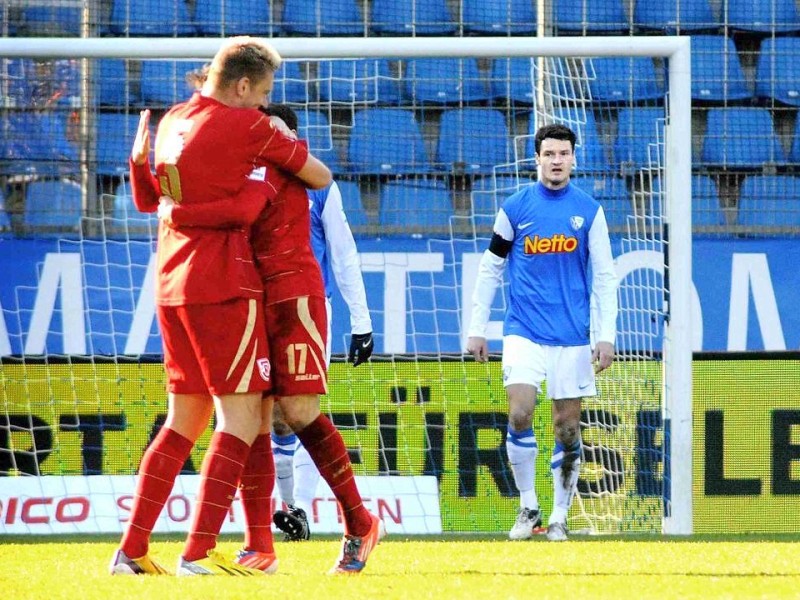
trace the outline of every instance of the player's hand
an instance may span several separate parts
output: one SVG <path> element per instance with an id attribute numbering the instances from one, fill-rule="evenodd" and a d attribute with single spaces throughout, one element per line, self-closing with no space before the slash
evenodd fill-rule
<path id="1" fill-rule="evenodd" d="M 157 211 L 158 218 L 163 221 L 168 225 L 172 225 L 172 212 L 175 204 L 173 199 L 168 196 L 161 196 L 159 199 L 159 205 Z"/>
<path id="2" fill-rule="evenodd" d="M 486 338 L 482 337 L 472 336 L 468 338 L 466 352 L 471 354 L 477 362 L 488 362 L 488 346 Z"/>
<path id="3" fill-rule="evenodd" d="M 140 118 L 136 135 L 131 152 L 131 158 L 134 164 L 139 165 L 143 165 L 148 159 L 150 151 L 150 133 L 149 129 L 150 111 L 148 108 L 140 112 Z"/>
<path id="4" fill-rule="evenodd" d="M 348 360 L 355 368 L 369 359 L 373 352 L 374 346 L 374 341 L 372 331 L 364 334 L 352 334 L 351 339 Z"/>
<path id="5" fill-rule="evenodd" d="M 615 356 L 615 352 L 613 344 L 606 342 L 597 342 L 592 354 L 592 361 L 595 365 L 595 373 L 599 373 L 611 366 Z"/>

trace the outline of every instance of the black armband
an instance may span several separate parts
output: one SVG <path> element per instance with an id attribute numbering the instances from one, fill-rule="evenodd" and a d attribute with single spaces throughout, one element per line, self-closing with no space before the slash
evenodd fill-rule
<path id="1" fill-rule="evenodd" d="M 496 233 L 494 233 L 489 244 L 489 251 L 501 258 L 506 258 L 512 249 L 513 243 L 512 241 L 505 240 L 503 237 Z"/>

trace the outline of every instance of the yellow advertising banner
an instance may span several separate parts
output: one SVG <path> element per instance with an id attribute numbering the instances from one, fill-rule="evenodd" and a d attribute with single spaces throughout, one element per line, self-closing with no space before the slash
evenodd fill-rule
<path id="1" fill-rule="evenodd" d="M 438 479 L 443 531 L 503 531 L 511 527 L 519 500 L 505 453 L 507 410 L 499 363 L 397 360 L 352 367 L 338 362 L 331 366 L 328 396 L 322 399 L 322 409 L 331 414 L 348 447 L 357 475 L 434 475 Z M 800 522 L 800 371 L 792 361 L 716 361 L 694 363 L 694 525 L 697 532 L 796 531 Z M 0 379 L 0 473 L 55 475 L 133 474 L 151 437 L 164 420 L 167 411 L 163 367 L 158 363 L 86 364 L 3 364 Z M 601 397 L 584 402 L 584 460 L 578 498 L 571 514 L 571 527 L 609 531 L 658 531 L 662 511 L 663 433 L 660 405 L 660 363 L 618 362 L 600 382 Z M 553 444 L 549 402 L 542 400 L 533 420 L 538 443 L 537 489 L 545 516 L 553 503 L 549 464 Z M 210 427 L 194 450 L 183 472 L 197 472 L 210 435 Z"/>

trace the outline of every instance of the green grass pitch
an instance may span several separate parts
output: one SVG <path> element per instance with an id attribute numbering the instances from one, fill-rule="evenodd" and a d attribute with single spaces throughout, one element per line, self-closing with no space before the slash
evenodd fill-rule
<path id="1" fill-rule="evenodd" d="M 106 567 L 118 541 L 117 536 L 45 537 L 0 536 L 0 589 L 5 600 L 48 599 L 122 600 L 167 598 L 171 600 L 211 599 L 215 600 L 268 598 L 324 600 L 338 598 L 358 599 L 477 598 L 483 600 L 561 598 L 798 598 L 800 587 L 800 536 L 693 536 L 688 538 L 648 537 L 574 537 L 566 543 L 549 543 L 542 539 L 513 543 L 498 536 L 448 536 L 433 538 L 392 536 L 383 542 L 371 557 L 366 571 L 358 576 L 333 577 L 326 574 L 336 558 L 339 543 L 329 536 L 304 543 L 276 543 L 281 565 L 277 575 L 254 578 L 218 577 L 192 578 L 160 577 L 110 577 Z M 181 538 L 156 536 L 151 548 L 152 555 L 172 569 L 183 545 Z M 241 543 L 237 538 L 223 537 L 218 548 L 232 556 Z"/>

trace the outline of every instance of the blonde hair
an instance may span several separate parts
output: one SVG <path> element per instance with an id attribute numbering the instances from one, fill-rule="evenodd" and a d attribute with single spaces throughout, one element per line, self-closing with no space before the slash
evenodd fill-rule
<path id="1" fill-rule="evenodd" d="M 277 71 L 281 65 L 282 60 L 280 54 L 268 43 L 264 39 L 247 36 L 237 36 L 226 39 L 216 54 L 208 71 L 208 78 L 216 85 L 223 88 L 240 79 L 246 77 L 253 81 L 260 81 L 270 73 Z"/>

